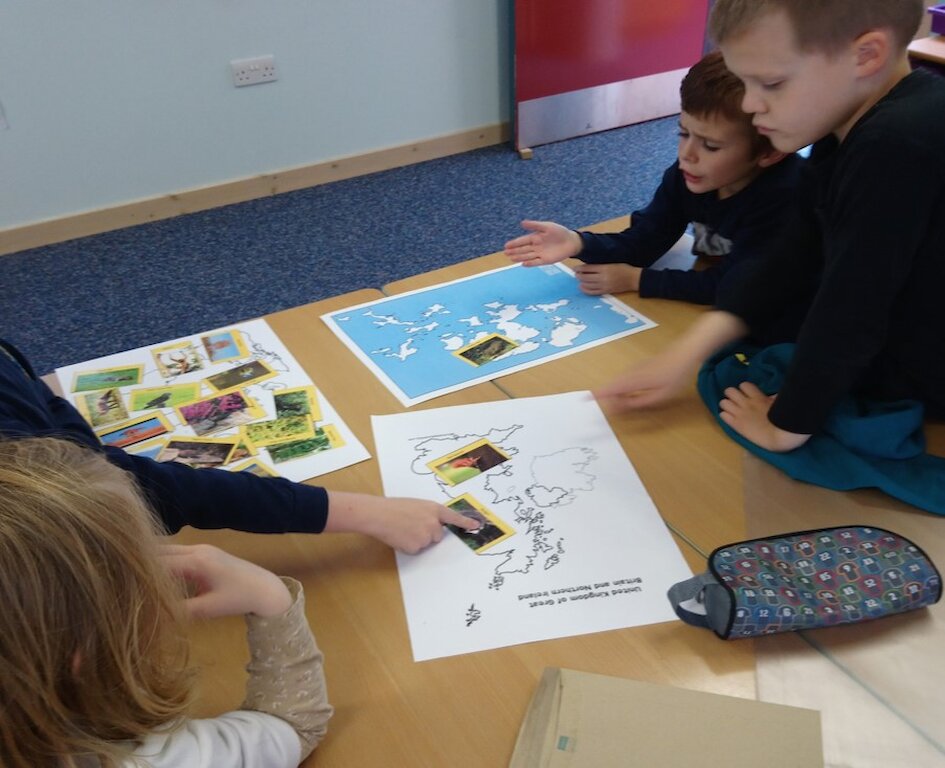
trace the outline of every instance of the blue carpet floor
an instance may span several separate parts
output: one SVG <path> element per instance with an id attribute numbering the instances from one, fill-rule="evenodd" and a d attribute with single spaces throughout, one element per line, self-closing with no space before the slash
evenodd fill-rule
<path id="1" fill-rule="evenodd" d="M 628 213 L 646 203 L 676 152 L 676 117 L 539 147 L 533 160 L 523 161 L 507 144 L 361 177 L 0 257 L 3 302 L 0 306 L 0 335 L 17 345 L 43 374 L 59 366 L 193 333 L 362 288 L 373 287 L 501 249 L 506 239 L 519 233 L 521 218 L 549 219 L 575 228 Z"/>

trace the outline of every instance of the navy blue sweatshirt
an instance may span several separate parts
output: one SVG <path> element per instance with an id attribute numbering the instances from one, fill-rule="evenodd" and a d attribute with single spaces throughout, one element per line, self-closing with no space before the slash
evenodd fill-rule
<path id="1" fill-rule="evenodd" d="M 620 233 L 604 234 L 580 232 L 584 248 L 577 258 L 591 264 L 622 263 L 643 268 L 639 289 L 640 296 L 683 300 L 700 304 L 715 304 L 720 284 L 726 281 L 745 263 L 765 253 L 789 215 L 803 161 L 799 156 L 792 154 L 764 171 L 746 187 L 730 197 L 720 201 L 717 191 L 699 194 L 688 191 L 677 161 L 665 171 L 661 183 L 647 207 L 631 214 L 632 226 Z M 692 222 L 695 234 L 693 253 L 710 260 L 711 265 L 703 270 L 653 270 L 648 268 L 674 245 Z"/>
<path id="2" fill-rule="evenodd" d="M 6 437 L 53 436 L 68 439 L 103 453 L 110 462 L 132 474 L 152 506 L 170 532 L 175 532 L 185 525 L 206 529 L 227 528 L 261 533 L 300 532 L 322 532 L 327 519 L 328 499 L 326 489 L 296 483 L 280 478 L 262 478 L 251 474 L 214 469 L 195 469 L 175 462 L 160 463 L 146 457 L 132 455 L 116 448 L 103 446 L 82 416 L 69 402 L 55 395 L 35 374 L 28 362 L 14 347 L 0 340 L 0 434 Z"/>

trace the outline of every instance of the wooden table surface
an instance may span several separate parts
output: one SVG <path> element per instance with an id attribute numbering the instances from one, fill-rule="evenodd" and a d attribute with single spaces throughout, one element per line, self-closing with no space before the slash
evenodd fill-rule
<path id="1" fill-rule="evenodd" d="M 419 663 L 413 662 L 393 551 L 377 542 L 355 534 L 262 536 L 235 532 L 184 530 L 176 537 L 183 542 L 209 541 L 305 584 L 308 615 L 325 655 L 329 693 L 336 710 L 327 738 L 304 765 L 328 768 L 335 766 L 487 767 L 507 765 L 526 706 L 545 666 L 559 666 L 750 698 L 756 697 L 755 657 L 758 648 L 765 698 L 833 710 L 824 723 L 828 765 L 934 766 L 945 751 L 939 738 L 942 682 L 937 673 L 921 680 L 935 662 L 928 632 L 911 634 L 914 626 L 938 628 L 940 612 L 857 627 L 730 643 L 679 622 L 539 642 Z M 611 424 L 694 572 L 703 571 L 707 551 L 751 534 L 821 526 L 848 519 L 864 520 L 863 494 L 838 494 L 813 488 L 817 499 L 799 501 L 797 484 L 746 455 L 720 431 L 692 389 L 672 407 L 630 416 L 611 417 Z M 378 291 L 362 291 L 267 316 L 267 320 L 360 439 L 374 454 L 369 415 L 406 410 L 320 321 L 320 314 L 381 297 Z M 593 388 L 664 346 L 703 310 L 680 302 L 642 300 L 634 295 L 621 298 L 659 324 L 657 328 L 416 406 L 426 408 Z M 243 691 L 246 651 L 240 618 L 197 624 L 193 629 L 195 661 L 202 666 L 202 715 L 238 706 Z M 399 293 L 508 264 L 500 254 L 494 254 L 386 286 L 385 293 Z M 376 458 L 314 480 L 333 489 L 381 493 Z M 938 519 L 899 509 L 894 522 L 908 535 L 916 525 L 937 528 Z M 888 737 L 884 747 L 864 748 L 845 739 L 854 716 L 860 733 Z M 881 521 L 895 504 L 877 494 L 865 493 L 870 514 Z M 932 445 L 945 448 L 945 435 L 935 433 Z M 921 698 L 909 701 L 909 691 L 921 690 Z M 872 668 L 872 658 L 882 659 L 883 669 Z M 892 757 L 901 753 L 910 761 L 898 763 Z"/>
<path id="2" fill-rule="evenodd" d="M 327 738 L 305 765 L 321 766 L 501 766 L 507 764 L 530 697 L 545 666 L 559 666 L 750 698 L 755 697 L 753 642 L 730 643 L 676 622 L 534 643 L 418 663 L 413 662 L 393 551 L 377 542 L 355 534 L 261 536 L 230 531 L 196 531 L 187 528 L 175 537 L 182 542 L 209 541 L 280 573 L 295 576 L 305 585 L 309 618 L 325 655 L 329 693 L 336 710 Z M 374 453 L 368 416 L 405 410 L 335 337 L 319 318 L 320 314 L 380 297 L 378 292 L 362 291 L 271 315 L 266 319 L 359 438 Z M 200 715 L 238 706 L 243 691 L 246 651 L 240 619 L 226 619 L 193 626 L 195 661 L 203 667 Z M 375 458 L 316 480 L 334 489 L 381 493 L 381 485 Z M 493 384 L 481 384 L 417 406 L 435 407 L 508 398 L 507 394 Z M 693 570 L 703 569 L 706 559 L 681 538 L 675 538 Z M 460 264 L 456 274 L 480 264 Z"/>
<path id="3" fill-rule="evenodd" d="M 945 36 L 937 35 L 930 35 L 930 36 L 918 39 L 909 44 L 908 49 L 908 53 L 911 58 L 919 59 L 945 65 Z"/>

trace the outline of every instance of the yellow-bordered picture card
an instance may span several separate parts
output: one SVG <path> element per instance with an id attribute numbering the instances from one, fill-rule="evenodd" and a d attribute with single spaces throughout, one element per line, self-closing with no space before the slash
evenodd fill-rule
<path id="1" fill-rule="evenodd" d="M 151 352 L 161 376 L 166 379 L 172 379 L 178 376 L 204 369 L 203 361 L 196 346 L 189 341 L 185 341 L 153 348 Z"/>
<path id="2" fill-rule="evenodd" d="M 254 458 L 243 463 L 232 467 L 232 471 L 237 472 L 247 472 L 262 477 L 278 477 L 278 474 L 259 460 Z"/>
<path id="3" fill-rule="evenodd" d="M 200 337 L 210 363 L 217 363 L 229 360 L 247 357 L 249 353 L 243 338 L 242 333 L 235 329 L 229 329 Z"/>
<path id="4" fill-rule="evenodd" d="M 473 366 L 480 367 L 501 357 L 519 346 L 516 342 L 498 333 L 493 333 L 454 351 L 453 354 Z"/>
<path id="5" fill-rule="evenodd" d="M 211 389 L 219 393 L 258 383 L 276 376 L 278 374 L 267 363 L 261 360 L 253 360 L 205 378 L 205 381 Z"/>
<path id="6" fill-rule="evenodd" d="M 161 462 L 173 461 L 197 468 L 219 467 L 229 463 L 239 441 L 239 436 L 221 438 L 203 438 L 174 437 L 170 438 L 157 458 Z"/>
<path id="7" fill-rule="evenodd" d="M 203 436 L 244 425 L 265 416 L 265 412 L 249 397 L 243 392 L 236 390 L 212 396 L 180 406 L 175 409 L 181 421 L 191 427 L 198 436 Z"/>
<path id="8" fill-rule="evenodd" d="M 312 421 L 317 422 L 321 420 L 322 416 L 318 401 L 317 393 L 314 386 L 305 386 L 288 389 L 277 390 L 273 394 L 276 418 L 280 418 L 285 416 L 308 415 Z"/>
<path id="9" fill-rule="evenodd" d="M 445 503 L 447 507 L 481 524 L 477 529 L 467 530 L 451 524 L 447 524 L 448 529 L 456 535 L 473 551 L 478 554 L 483 552 L 514 535 L 515 531 L 470 494 L 464 494 Z"/>
<path id="10" fill-rule="evenodd" d="M 438 477 L 451 486 L 457 485 L 509 460 L 509 456 L 487 439 L 481 439 L 426 464 Z"/>
<path id="11" fill-rule="evenodd" d="M 255 422 L 243 426 L 243 434 L 256 447 L 263 447 L 290 441 L 296 441 L 314 437 L 314 423 L 306 416 L 289 416 L 272 420 Z"/>
<path id="12" fill-rule="evenodd" d="M 122 448 L 172 432 L 172 426 L 160 411 L 156 411 L 132 420 L 100 429 L 97 434 L 104 445 Z"/>
<path id="13" fill-rule="evenodd" d="M 305 457 L 335 448 L 343 447 L 345 443 L 336 426 L 330 424 L 315 428 L 313 437 L 306 439 L 272 445 L 267 448 L 270 457 L 274 463 L 281 463 Z"/>
<path id="14" fill-rule="evenodd" d="M 157 387 L 150 387 L 132 390 L 129 394 L 130 402 L 129 408 L 133 411 L 140 411 L 167 408 L 173 408 L 199 399 L 201 395 L 201 386 L 199 382 L 176 384 Z"/>
<path id="15" fill-rule="evenodd" d="M 74 378 L 71 390 L 73 393 L 84 392 L 137 385 L 142 382 L 144 364 L 131 364 L 131 365 L 77 372 Z"/>
<path id="16" fill-rule="evenodd" d="M 143 456 L 156 460 L 166 444 L 168 438 L 163 437 L 134 444 L 126 448 L 126 452 L 139 456 Z"/>
<path id="17" fill-rule="evenodd" d="M 123 421 L 128 418 L 129 414 L 125 407 L 120 391 L 116 389 L 109 389 L 78 394 L 75 399 L 76 407 L 93 428 L 98 428 Z"/>

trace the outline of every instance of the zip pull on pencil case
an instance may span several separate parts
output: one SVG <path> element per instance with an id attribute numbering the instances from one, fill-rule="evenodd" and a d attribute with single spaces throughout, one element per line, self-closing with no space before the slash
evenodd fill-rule
<path id="1" fill-rule="evenodd" d="M 931 605 L 939 601 L 942 592 L 941 575 L 922 549 L 908 539 L 884 529 L 861 526 L 847 526 L 791 533 L 736 543 L 717 548 L 708 556 L 708 571 L 671 587 L 667 595 L 678 617 L 687 623 L 711 629 L 721 638 L 733 639 L 871 620 Z"/>

